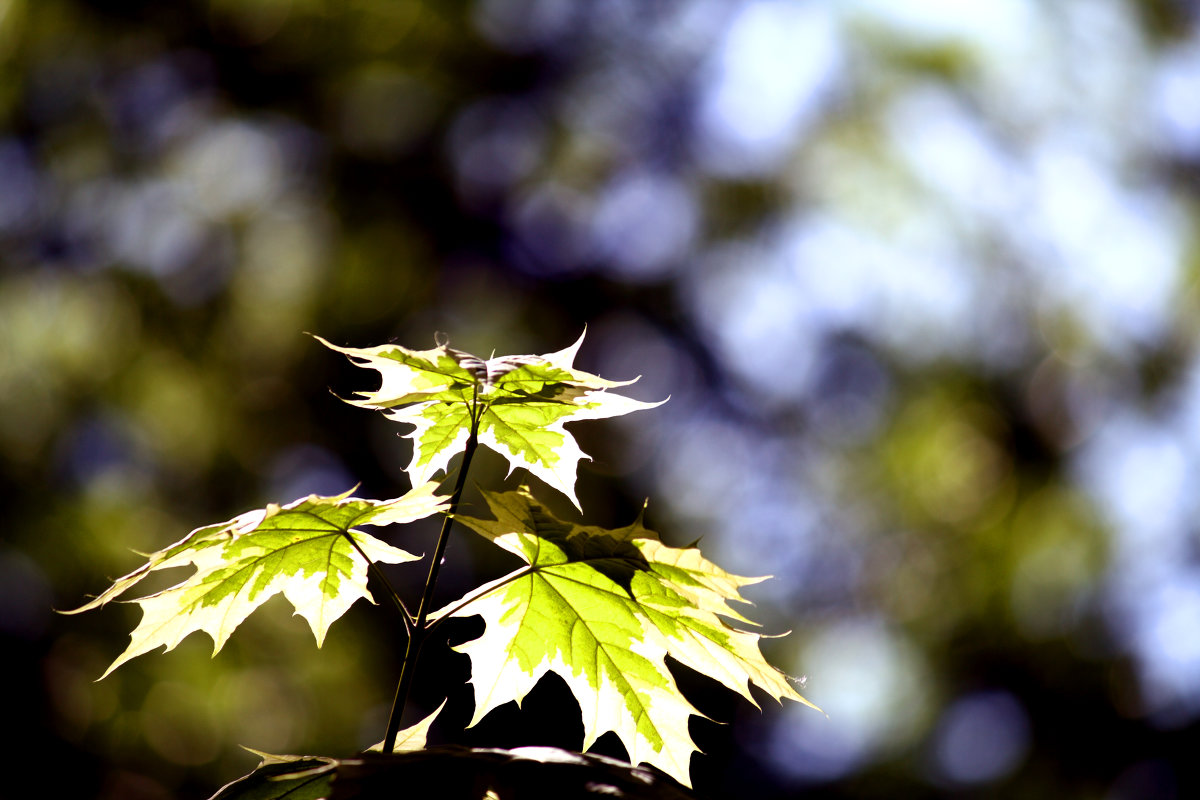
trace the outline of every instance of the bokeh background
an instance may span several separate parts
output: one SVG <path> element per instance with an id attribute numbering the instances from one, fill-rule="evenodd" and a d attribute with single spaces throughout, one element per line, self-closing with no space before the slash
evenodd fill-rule
<path id="1" fill-rule="evenodd" d="M 575 427 L 586 452 L 579 489 L 590 522 L 624 525 L 649 496 L 648 523 L 677 546 L 694 540 L 731 572 L 777 576 L 750 591 L 769 638 L 763 648 L 829 716 L 796 706 L 755 709 L 692 674 L 679 678 L 714 722 L 693 720 L 697 790 L 705 797 L 867 797 L 1178 798 L 1200 796 L 1200 491 L 1200 10 L 1187 0 L 641 0 L 182 0 L 0 0 L 0 619 L 6 679 L 7 792 L 31 780 L 45 797 L 202 798 L 257 763 L 239 744 L 268 751 L 346 754 L 381 739 L 401 645 L 386 606 L 356 605 L 319 650 L 280 598 L 246 623 L 216 660 L 200 634 L 167 655 L 142 656 L 96 684 L 139 617 L 135 605 L 57 616 L 190 529 L 310 492 L 394 496 L 404 489 L 407 446 L 395 424 L 338 401 L 371 380 L 305 334 L 360 347 L 391 341 L 426 348 L 440 329 L 461 349 L 497 354 L 557 351 L 588 329 L 579 365 L 613 378 L 645 377 L 630 392 L 669 404 L 628 418 Z M 450 697 L 440 741 L 578 746 L 580 725 L 561 713 L 567 690 L 550 680 L 527 703 L 462 735 L 471 708 L 465 657 L 432 653 L 415 690 L 413 716 Z M 443 589 L 445 599 L 509 565 L 460 536 Z M 392 542 L 428 553 L 433 532 L 421 526 L 393 531 Z M 411 594 L 423 570 L 398 566 L 389 574 Z M 484 459 L 475 480 L 501 482 L 501 464 Z M 469 624 L 446 632 L 451 642 L 474 636 Z"/>

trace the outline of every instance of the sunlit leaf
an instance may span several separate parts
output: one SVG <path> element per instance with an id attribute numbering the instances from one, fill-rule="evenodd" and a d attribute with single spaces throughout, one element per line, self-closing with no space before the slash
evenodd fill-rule
<path id="1" fill-rule="evenodd" d="M 342 348 L 317 337 L 324 345 L 345 354 L 360 366 L 377 370 L 382 377 L 379 390 L 359 393 L 353 404 L 384 411 L 391 420 L 412 425 L 413 455 L 407 470 L 414 484 L 424 482 L 446 467 L 453 456 L 463 451 L 474 419 L 478 420 L 478 441 L 506 458 L 511 468 L 524 467 L 541 480 L 568 496 L 578 506 L 574 488 L 579 460 L 587 457 L 564 426 L 567 422 L 614 417 L 661 404 L 642 402 L 607 391 L 634 381 L 610 381 L 574 368 L 573 361 L 583 340 L 583 335 L 570 348 L 544 355 L 507 356 L 484 359 L 441 345 L 431 350 L 415 351 L 394 344 L 367 348 Z"/>
<path id="2" fill-rule="evenodd" d="M 220 523 L 195 530 L 179 542 L 149 556 L 147 563 L 119 580 L 91 602 L 69 613 L 77 613 L 108 604 L 157 570 L 193 565 L 196 572 L 176 586 L 133 601 L 142 606 L 143 619 L 133 632 L 130 645 L 105 672 L 105 676 L 130 659 L 163 646 L 169 651 L 193 631 L 205 631 L 214 639 L 214 656 L 239 624 L 260 605 L 281 592 L 309 624 L 320 647 L 331 623 L 340 617 L 360 597 L 374 602 L 367 588 L 368 560 L 397 564 L 419 558 L 355 529 L 355 525 L 381 525 L 424 518 L 442 509 L 447 499 L 434 494 L 435 484 L 422 485 L 403 496 L 386 502 L 349 497 L 349 492 L 331 497 L 310 496 L 283 506 L 273 504 Z"/>
<path id="3" fill-rule="evenodd" d="M 398 732 L 392 752 L 397 753 L 409 752 L 425 748 L 429 730 L 436 718 L 445 706 L 446 700 L 441 703 L 432 713 L 413 725 Z M 368 749 L 369 752 L 382 752 L 384 742 L 380 742 Z"/>
<path id="4" fill-rule="evenodd" d="M 491 710 L 511 700 L 519 703 L 546 672 L 555 672 L 566 681 L 582 708 L 586 750 L 609 729 L 619 735 L 633 763 L 650 763 L 687 785 L 691 753 L 697 749 L 688 732 L 688 718 L 698 712 L 680 693 L 665 663 L 666 655 L 718 681 L 753 702 L 749 687 L 752 683 L 777 700 L 786 698 L 811 705 L 792 688 L 786 677 L 766 662 L 758 647 L 760 635 L 730 626 L 725 619 L 747 622 L 729 603 L 744 602 L 738 588 L 763 579 L 732 576 L 704 558 L 696 548 L 668 548 L 638 520 L 624 528 L 611 530 L 560 521 L 524 491 L 484 494 L 496 520 L 458 517 L 466 525 L 522 559 L 527 565 L 486 585 L 438 613 L 444 616 L 482 616 L 486 624 L 483 635 L 456 648 L 470 656 L 476 706 L 472 726 Z"/>

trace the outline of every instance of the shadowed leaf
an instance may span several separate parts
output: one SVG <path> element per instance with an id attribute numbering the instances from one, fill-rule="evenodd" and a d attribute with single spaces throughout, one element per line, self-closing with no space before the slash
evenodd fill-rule
<path id="1" fill-rule="evenodd" d="M 354 758 L 338 759 L 292 756 L 272 757 L 252 773 L 226 786 L 210 800 L 352 800 L 395 800 L 399 798 L 437 798 L 441 800 L 482 800 L 487 797 L 520 800 L 626 797 L 632 800 L 689 800 L 693 796 L 670 778 L 652 769 L 637 767 L 603 756 L 576 753 L 551 747 L 525 747 L 512 749 L 470 748 L 450 745 L 387 755 L 370 752 Z"/>

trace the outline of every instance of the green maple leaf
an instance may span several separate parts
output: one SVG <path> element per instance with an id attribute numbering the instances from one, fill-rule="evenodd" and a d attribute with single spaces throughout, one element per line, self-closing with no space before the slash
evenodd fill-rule
<path id="1" fill-rule="evenodd" d="M 455 517 L 488 539 L 520 557 L 527 564 L 438 612 L 437 616 L 483 616 L 485 634 L 456 648 L 471 658 L 476 709 L 471 725 L 509 699 L 519 703 L 546 672 L 555 672 L 564 679 L 582 707 L 586 751 L 604 731 L 613 730 L 623 742 L 632 763 L 649 762 L 689 786 L 689 760 L 696 747 L 688 732 L 688 718 L 699 713 L 680 693 L 665 663 L 666 656 L 709 676 L 754 702 L 748 686 L 753 683 L 777 700 L 786 698 L 812 705 L 794 690 L 785 676 L 766 662 L 757 646 L 760 635 L 729 626 L 722 618 L 748 623 L 729 603 L 744 602 L 738 588 L 764 579 L 733 576 L 703 558 L 696 548 L 668 548 L 638 520 L 624 528 L 611 530 L 560 521 L 524 491 L 484 494 L 496 520 Z"/>
<path id="2" fill-rule="evenodd" d="M 311 495 L 283 506 L 273 504 L 217 524 L 198 528 L 173 545 L 150 555 L 146 564 L 118 580 L 94 600 L 67 613 L 78 613 L 108 604 L 155 571 L 192 564 L 197 570 L 181 584 L 133 601 L 141 605 L 144 616 L 131 635 L 131 644 L 105 672 L 103 678 L 128 660 L 162 646 L 171 651 L 190 633 L 201 630 L 212 636 L 215 655 L 238 625 L 267 600 L 281 592 L 308 622 L 320 647 L 330 625 L 360 597 L 374 602 L 367 588 L 368 560 L 395 564 L 420 558 L 353 528 L 362 524 L 381 525 L 424 518 L 442 509 L 448 499 L 434 494 L 436 484 L 427 483 L 394 500 L 378 501 L 349 497 L 350 491 L 330 498 Z"/>
<path id="3" fill-rule="evenodd" d="M 415 442 L 412 460 L 406 469 L 414 484 L 425 482 L 446 466 L 453 455 L 463 451 L 473 427 L 478 431 L 478 441 L 508 459 L 510 470 L 521 467 L 564 494 L 579 508 L 574 489 L 578 462 L 587 457 L 564 427 L 567 422 L 614 417 L 661 404 L 642 402 L 606 391 L 635 381 L 610 381 L 574 368 L 573 361 L 583 340 L 583 335 L 570 347 L 551 354 L 495 357 L 485 360 L 442 344 L 431 350 L 415 351 L 394 344 L 367 348 L 342 348 L 315 337 L 329 348 L 345 354 L 360 366 L 379 371 L 382 385 L 376 391 L 358 393 L 358 399 L 346 401 L 362 407 L 383 410 L 390 419 L 415 426 L 407 436 Z"/>

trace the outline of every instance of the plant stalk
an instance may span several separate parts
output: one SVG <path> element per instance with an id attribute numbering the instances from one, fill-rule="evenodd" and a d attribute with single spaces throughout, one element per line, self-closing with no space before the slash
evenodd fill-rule
<path id="1" fill-rule="evenodd" d="M 473 414 L 472 427 L 465 447 L 454 490 L 438 538 L 415 622 L 410 630 L 400 676 L 382 747 L 382 752 L 391 753 L 395 743 L 421 649 L 428 634 L 429 626 L 427 622 L 437 579 L 449 539 L 449 534 L 463 490 L 470 463 L 478 444 L 478 414 Z"/>
<path id="2" fill-rule="evenodd" d="M 346 533 L 343 533 L 358 553 L 367 562 L 369 573 L 375 577 L 377 581 L 383 584 L 394 606 L 400 615 L 407 632 L 411 635 L 414 620 L 404 604 L 402 599 L 392 586 L 380 567 L 366 554 L 358 543 Z"/>

